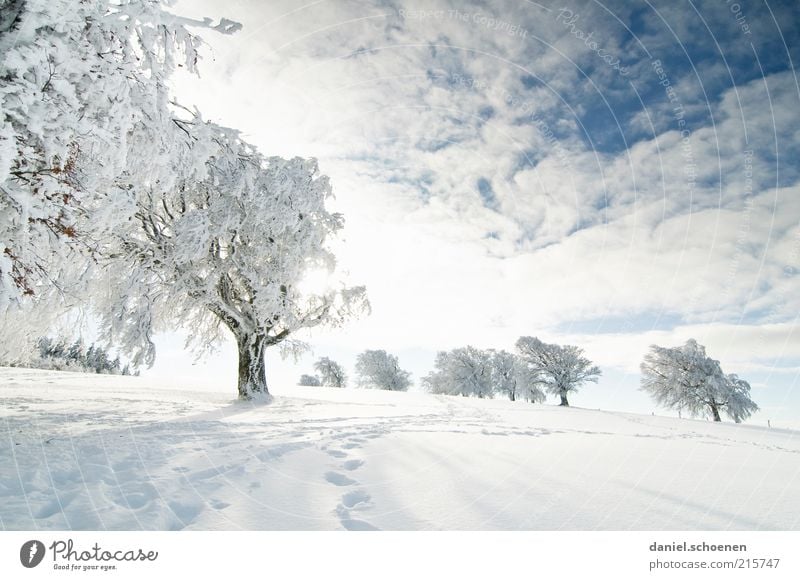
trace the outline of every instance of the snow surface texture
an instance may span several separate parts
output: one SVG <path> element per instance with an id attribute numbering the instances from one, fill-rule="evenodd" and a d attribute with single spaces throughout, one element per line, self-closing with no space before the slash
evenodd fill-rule
<path id="1" fill-rule="evenodd" d="M 366 390 L 293 387 L 277 394 L 271 406 L 233 401 L 235 388 L 219 393 L 194 392 L 189 385 L 168 388 L 140 378 L 0 368 L 0 412 L 3 440 L 0 446 L 0 526 L 4 529 L 77 529 L 428 530 L 432 529 L 707 530 L 800 530 L 800 432 L 758 427 L 502 401 Z"/>

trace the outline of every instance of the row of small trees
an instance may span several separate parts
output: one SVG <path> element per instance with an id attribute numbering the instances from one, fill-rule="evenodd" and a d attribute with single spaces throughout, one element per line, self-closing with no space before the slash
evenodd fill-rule
<path id="1" fill-rule="evenodd" d="M 545 397 L 531 370 L 520 357 L 506 351 L 484 350 L 469 346 L 448 351 L 438 352 L 434 363 L 434 370 L 422 379 L 422 385 L 428 391 L 435 394 L 470 396 L 481 398 L 490 398 L 498 394 L 504 394 L 511 400 L 523 399 L 533 402 L 543 402 Z"/>
<path id="2" fill-rule="evenodd" d="M 337 363 L 328 357 L 321 357 L 314 365 L 314 369 L 318 375 L 310 375 L 306 374 L 302 375 L 298 384 L 302 386 L 325 386 L 337 388 L 344 388 L 347 384 L 347 375 L 342 366 Z"/>
<path id="3" fill-rule="evenodd" d="M 358 355 L 356 363 L 357 383 L 359 387 L 399 391 L 406 391 L 411 384 L 411 374 L 401 368 L 397 357 L 388 353 L 384 350 L 367 350 Z M 327 357 L 322 357 L 314 365 L 315 375 L 305 374 L 301 376 L 298 384 L 302 386 L 328 386 L 338 388 L 343 388 L 347 386 L 347 376 L 343 368 L 339 364 Z"/>
<path id="4" fill-rule="evenodd" d="M 546 391 L 560 397 L 561 405 L 568 406 L 568 393 L 576 390 L 586 381 L 597 381 L 601 371 L 583 356 L 583 350 L 574 346 L 563 346 L 545 343 L 534 337 L 521 337 L 517 342 L 517 354 L 502 350 L 484 350 L 470 346 L 437 353 L 433 371 L 422 379 L 422 386 L 430 393 L 491 398 L 500 393 L 513 401 L 520 399 L 532 402 L 544 402 Z M 367 350 L 357 356 L 356 364 L 357 384 L 362 387 L 401 391 L 407 390 L 411 384 L 411 374 L 401 368 L 397 357 L 382 350 Z M 301 375 L 299 385 L 346 387 L 346 376 L 341 366 L 325 356 L 313 365 L 318 375 Z"/>
<path id="5" fill-rule="evenodd" d="M 576 391 L 586 382 L 596 382 L 601 374 L 601 370 L 583 355 L 583 350 L 577 346 L 546 343 L 535 337 L 520 337 L 516 344 L 517 354 L 501 350 L 483 350 L 470 346 L 437 353 L 434 365 L 436 369 L 423 379 L 423 385 L 432 393 L 488 398 L 500 393 L 513 401 L 519 398 L 532 402 L 544 402 L 545 392 L 559 397 L 561 406 L 569 406 L 568 393 Z"/>
<path id="6" fill-rule="evenodd" d="M 65 371 L 90 372 L 101 374 L 124 375 L 139 375 L 139 370 L 132 371 L 129 364 L 123 364 L 120 355 L 115 355 L 113 359 L 106 348 L 92 344 L 87 350 L 82 340 L 78 339 L 71 343 L 64 339 L 55 339 L 48 337 L 41 337 L 36 344 L 36 351 L 30 356 L 20 359 L 3 362 L 11 366 L 19 366 L 23 367 Z"/>
<path id="7" fill-rule="evenodd" d="M 558 396 L 561 406 L 569 406 L 568 394 L 577 391 L 585 382 L 596 382 L 601 374 L 600 369 L 584 356 L 584 350 L 576 346 L 546 343 L 535 337 L 525 336 L 516 340 L 516 354 L 504 350 L 480 349 L 470 346 L 437 352 L 433 371 L 421 379 L 422 386 L 430 393 L 491 398 L 497 395 L 507 396 L 511 401 L 523 400 L 535 403 L 544 402 L 547 393 Z M 721 421 L 722 411 L 738 423 L 759 409 L 750 397 L 750 384 L 736 375 L 723 373 L 720 363 L 707 355 L 704 347 L 692 339 L 682 346 L 671 348 L 652 345 L 642 364 L 641 390 L 647 393 L 660 405 L 696 416 L 707 414 L 715 421 Z M 403 391 L 411 385 L 410 373 L 400 368 L 397 357 L 382 350 L 368 350 L 358 355 L 356 366 L 358 386 Z M 300 385 L 345 387 L 348 380 L 341 365 L 324 356 L 314 366 L 319 376 L 302 375 Z"/>

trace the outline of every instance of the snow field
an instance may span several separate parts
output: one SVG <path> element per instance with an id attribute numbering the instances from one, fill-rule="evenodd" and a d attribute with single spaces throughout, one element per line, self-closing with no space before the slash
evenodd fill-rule
<path id="1" fill-rule="evenodd" d="M 515 402 L 408 393 L 312 387 L 275 388 L 275 401 L 267 406 L 234 401 L 235 387 L 216 393 L 195 392 L 190 385 L 158 385 L 153 379 L 0 368 L 0 525 L 3 529 L 214 530 L 525 530 L 791 530 L 800 528 L 800 439 L 795 431 Z"/>

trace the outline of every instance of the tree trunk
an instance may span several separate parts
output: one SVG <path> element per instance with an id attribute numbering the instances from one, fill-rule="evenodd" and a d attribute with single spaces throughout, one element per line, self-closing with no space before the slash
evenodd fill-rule
<path id="1" fill-rule="evenodd" d="M 567 397 L 567 393 L 566 391 L 562 391 L 561 393 L 560 391 L 560 400 L 561 398 L 560 406 L 564 406 L 568 408 L 569 404 Z"/>
<path id="2" fill-rule="evenodd" d="M 265 364 L 264 353 L 266 345 L 265 336 L 255 333 L 236 333 L 239 360 L 238 369 L 238 386 L 239 398 L 247 400 L 257 396 L 269 396 L 265 375 Z"/>
<path id="3" fill-rule="evenodd" d="M 716 422 L 721 422 L 721 420 L 719 412 L 717 405 L 713 404 L 709 404 L 712 412 L 713 420 Z"/>
<path id="4" fill-rule="evenodd" d="M 513 391 L 512 390 L 509 394 L 511 402 L 516 400 L 515 392 Z"/>

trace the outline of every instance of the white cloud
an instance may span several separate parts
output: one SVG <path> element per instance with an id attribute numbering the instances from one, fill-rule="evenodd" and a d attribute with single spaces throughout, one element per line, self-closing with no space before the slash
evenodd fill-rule
<path id="1" fill-rule="evenodd" d="M 678 346 L 693 337 L 706 347 L 710 357 L 721 360 L 724 371 L 745 374 L 755 371 L 781 372 L 796 374 L 800 369 L 796 364 L 800 359 L 800 342 L 795 321 L 790 322 L 755 326 L 730 324 L 707 324 L 678 326 L 670 330 L 653 330 L 644 332 L 604 334 L 600 335 L 586 334 L 565 335 L 559 338 L 568 343 L 580 344 L 593 359 L 605 367 L 614 367 L 633 373 L 638 373 L 640 363 L 651 344 L 663 346 Z M 781 364 L 785 360 L 794 361 L 795 365 Z"/>

